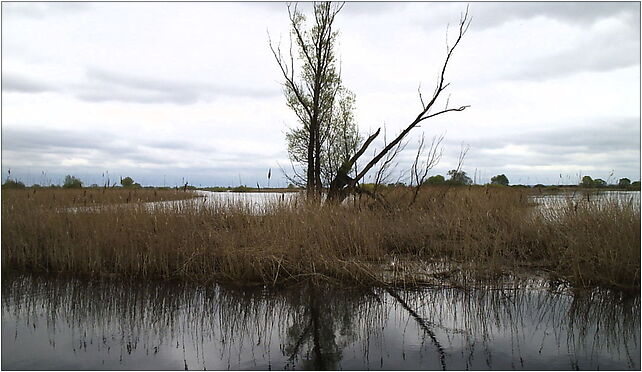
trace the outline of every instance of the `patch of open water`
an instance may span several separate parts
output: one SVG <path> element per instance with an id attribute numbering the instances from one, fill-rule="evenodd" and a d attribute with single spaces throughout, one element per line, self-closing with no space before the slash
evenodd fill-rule
<path id="1" fill-rule="evenodd" d="M 141 203 L 144 207 L 150 210 L 169 208 L 174 211 L 191 210 L 202 208 L 212 208 L 230 206 L 243 208 L 257 214 L 261 214 L 272 204 L 287 202 L 297 203 L 303 194 L 299 192 L 276 193 L 272 192 L 214 192 L 197 190 L 199 197 L 191 199 Z M 532 195 L 531 200 L 537 205 L 539 210 L 545 213 L 555 213 L 564 208 L 570 203 L 591 203 L 596 204 L 608 202 L 613 202 L 623 205 L 630 205 L 638 211 L 640 207 L 640 191 L 608 191 L 590 192 L 578 191 L 576 192 L 563 192 L 552 194 Z M 138 204 L 118 204 L 87 207 L 74 207 L 65 209 L 71 211 L 98 211 L 111 208 L 127 208 L 134 207 Z"/>
<path id="2" fill-rule="evenodd" d="M 146 281 L 131 282 L 18 276 L 2 278 L 2 369 L 233 369 L 382 369 L 386 370 L 497 369 L 640 369 L 640 296 L 629 297 L 607 292 L 574 293 L 536 288 L 501 290 L 476 289 L 464 290 L 451 288 L 412 290 L 361 289 L 302 285 L 285 289 L 247 288 Z"/>

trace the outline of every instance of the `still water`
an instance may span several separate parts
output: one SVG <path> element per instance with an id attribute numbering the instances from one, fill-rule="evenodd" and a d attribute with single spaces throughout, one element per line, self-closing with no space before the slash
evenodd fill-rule
<path id="1" fill-rule="evenodd" d="M 412 290 L 360 289 L 302 284 L 295 287 L 277 289 L 259 288 L 254 289 L 166 282 L 127 282 L 108 280 L 87 280 L 21 276 L 2 278 L 2 369 L 209 369 L 275 369 L 382 369 L 386 370 L 499 369 L 640 369 L 640 296 L 628 297 L 604 291 L 577 293 L 534 286 L 501 290 L 484 288 L 466 290 L 450 288 Z"/>
<path id="2" fill-rule="evenodd" d="M 585 204 L 590 203 L 597 204 L 614 203 L 623 206 L 631 206 L 639 210 L 640 206 L 640 191 L 624 191 L 609 190 L 605 191 L 586 191 L 562 192 L 551 194 L 544 194 L 538 195 L 535 191 L 532 200 L 536 203 L 547 208 L 554 208 L 567 205 L 569 203 L 583 203 Z"/>
<path id="3" fill-rule="evenodd" d="M 197 198 L 181 200 L 141 203 L 148 210 L 155 210 L 167 208 L 173 211 L 190 210 L 205 208 L 214 209 L 238 208 L 258 214 L 262 214 L 269 210 L 271 205 L 276 205 L 280 203 L 292 203 L 296 206 L 303 196 L 303 192 L 287 192 L 283 193 L 269 192 L 216 192 L 196 190 Z M 529 198 L 538 206 L 537 211 L 557 213 L 570 205 L 582 204 L 603 205 L 610 203 L 616 203 L 622 206 L 630 206 L 639 211 L 640 207 L 640 191 L 606 191 L 594 192 L 575 191 L 577 192 L 563 192 L 551 194 L 539 194 L 535 193 Z M 86 207 L 75 207 L 67 208 L 66 211 L 99 211 L 112 208 L 131 208 L 137 204 L 117 204 Z"/>
<path id="4" fill-rule="evenodd" d="M 210 207 L 223 204 L 236 205 L 241 204 L 253 210 L 259 211 L 271 203 L 287 201 L 294 202 L 304 194 L 296 192 L 284 193 L 274 193 L 270 192 L 256 193 L 221 192 L 196 191 L 200 198 L 180 201 L 156 202 L 146 203 L 149 207 L 164 206 L 175 206 L 179 204 L 192 207 L 197 206 Z M 624 206 L 631 206 L 639 211 L 641 199 L 639 191 L 616 191 L 612 190 L 600 191 L 581 191 L 540 194 L 534 191 L 531 200 L 542 209 L 555 210 L 566 207 L 569 203 L 574 204 L 580 203 L 597 205 L 601 204 L 614 203 Z"/>

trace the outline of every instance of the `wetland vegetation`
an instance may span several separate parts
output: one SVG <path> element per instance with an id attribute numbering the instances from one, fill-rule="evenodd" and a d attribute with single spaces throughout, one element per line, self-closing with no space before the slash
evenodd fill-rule
<path id="1" fill-rule="evenodd" d="M 500 187 L 425 187 L 414 204 L 412 190 L 404 187 L 389 188 L 384 191 L 388 205 L 384 206 L 369 197 L 356 197 L 341 204 L 306 203 L 303 197 L 277 199 L 257 207 L 242 200 L 218 200 L 206 204 L 195 192 L 128 190 L 7 190 L 2 193 L 2 271 L 65 273 L 93 276 L 117 276 L 261 284 L 273 284 L 308 279 L 319 281 L 405 285 L 449 282 L 462 287 L 470 278 L 500 278 L 504 275 L 529 273 L 581 287 L 597 285 L 628 290 L 640 290 L 640 219 L 639 200 L 590 202 L 584 199 L 557 200 L 557 208 L 537 208 L 529 190 Z M 150 210 L 143 201 L 193 198 L 182 202 L 164 203 Z M 127 208 L 106 207 L 115 201 Z"/>

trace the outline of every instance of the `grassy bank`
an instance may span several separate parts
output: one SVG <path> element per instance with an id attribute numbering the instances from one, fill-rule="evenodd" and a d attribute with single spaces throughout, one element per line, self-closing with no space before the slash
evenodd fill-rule
<path id="1" fill-rule="evenodd" d="M 181 278 L 200 281 L 219 280 L 243 283 L 276 283 L 310 278 L 353 282 L 362 284 L 440 282 L 465 284 L 466 280 L 495 279 L 506 273 L 544 273 L 550 280 L 561 280 L 575 286 L 596 285 L 634 290 L 640 286 L 640 210 L 629 204 L 566 202 L 544 215 L 531 203 L 528 190 L 505 188 L 433 188 L 422 190 L 416 203 L 409 207 L 412 194 L 404 189 L 388 190 L 389 209 L 367 199 L 355 200 L 342 205 L 306 205 L 297 200 L 277 202 L 267 206 L 258 214 L 252 212 L 251 205 L 240 201 L 215 203 L 206 208 L 192 209 L 177 204 L 151 210 L 135 204 L 131 207 L 94 210 L 60 210 L 51 206 L 53 195 L 27 197 L 21 193 L 3 192 L 2 209 L 2 265 L 4 270 L 31 271 L 134 277 Z M 94 195 L 95 200 L 122 200 L 107 192 Z M 76 196 L 69 205 L 83 205 L 84 201 Z"/>
<path id="2" fill-rule="evenodd" d="M 87 207 L 111 204 L 128 203 L 137 203 L 191 199 L 199 196 L 194 193 L 171 189 L 137 189 L 115 188 L 88 188 L 80 189 L 48 188 L 30 188 L 18 190 L 10 189 L 2 190 L 3 219 L 8 216 L 4 214 L 6 207 L 10 210 L 24 206 L 28 208 L 38 207 L 43 208 L 78 207 Z"/>

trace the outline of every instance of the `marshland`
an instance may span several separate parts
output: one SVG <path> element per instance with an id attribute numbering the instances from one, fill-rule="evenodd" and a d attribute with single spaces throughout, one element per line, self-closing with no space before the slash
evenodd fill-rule
<path id="1" fill-rule="evenodd" d="M 383 369 L 416 368 L 426 369 L 639 368 L 639 294 L 640 228 L 639 193 L 629 192 L 625 198 L 593 193 L 592 198 L 554 195 L 544 204 L 540 193 L 524 188 L 468 186 L 425 187 L 411 206 L 413 191 L 403 187 L 385 188 L 387 207 L 367 197 L 347 199 L 343 204 L 306 203 L 305 194 L 254 194 L 167 190 L 43 189 L 3 190 L 2 197 L 3 346 L 3 369 L 38 369 L 45 365 L 65 369 L 141 368 L 276 369 Z M 26 344 L 39 349 L 38 357 L 20 351 Z"/>
<path id="2" fill-rule="evenodd" d="M 640 285 L 639 76 L 639 44 L 639 5 L 627 3 L 505 3 L 287 3 L 166 3 L 3 3 L 3 143 L 1 212 L 2 370 L 67 369 L 367 370 L 592 369 L 640 370 Z"/>
<path id="3" fill-rule="evenodd" d="M 258 204 L 239 195 L 225 193 L 226 198 L 217 198 L 215 193 L 152 190 L 5 190 L 2 195 L 2 271 L 62 273 L 93 277 L 110 276 L 144 279 L 181 279 L 201 282 L 222 281 L 239 284 L 280 284 L 305 280 L 366 285 L 407 285 L 445 283 L 463 287 L 479 278 L 500 279 L 505 276 L 537 275 L 575 287 L 599 286 L 630 291 L 639 290 L 640 232 L 639 196 L 633 199 L 607 198 L 599 200 L 563 198 L 539 207 L 531 191 L 517 188 L 482 186 L 426 187 L 409 207 L 413 193 L 405 187 L 394 187 L 384 192 L 388 205 L 384 206 L 368 197 L 357 197 L 340 204 L 308 203 L 304 196 L 284 198 L 276 194 Z M 147 200 L 185 199 L 151 208 Z"/>

